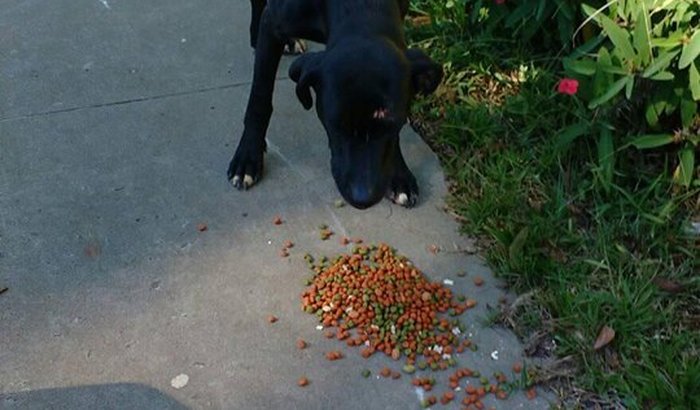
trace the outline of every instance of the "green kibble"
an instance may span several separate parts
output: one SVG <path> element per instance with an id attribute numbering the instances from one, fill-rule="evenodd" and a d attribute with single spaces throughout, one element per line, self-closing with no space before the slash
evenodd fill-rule
<path id="1" fill-rule="evenodd" d="M 328 229 L 328 225 L 324 224 L 321 224 L 317 227 L 321 230 L 324 230 Z"/>
<path id="2" fill-rule="evenodd" d="M 464 277 L 466 276 L 466 272 L 462 271 L 461 271 L 457 273 L 457 276 L 460 277 Z"/>
<path id="3" fill-rule="evenodd" d="M 372 372 L 368 369 L 364 369 L 361 374 L 362 374 L 363 377 L 366 378 L 370 377 L 371 373 Z"/>
<path id="4" fill-rule="evenodd" d="M 470 345 L 470 350 L 474 352 L 476 352 L 478 350 L 478 346 L 474 343 Z"/>
<path id="5" fill-rule="evenodd" d="M 456 361 L 453 357 L 450 357 L 448 360 L 448 362 L 449 366 L 453 367 L 456 366 L 457 362 Z"/>
<path id="6" fill-rule="evenodd" d="M 412 365 L 408 364 L 403 367 L 403 371 L 408 374 L 413 374 L 415 371 L 415 367 Z"/>
<path id="7" fill-rule="evenodd" d="M 305 309 L 305 312 L 311 314 L 315 313 L 314 312 L 314 311 L 313 307 L 309 306 L 308 305 Z"/>
<path id="8" fill-rule="evenodd" d="M 480 377 L 480 372 L 478 371 L 473 371 L 472 376 L 472 377 L 476 378 Z"/>
<path id="9" fill-rule="evenodd" d="M 484 385 L 489 384 L 489 380 L 488 377 L 484 376 L 481 376 L 479 380 L 483 386 Z"/>
<path id="10" fill-rule="evenodd" d="M 434 371 L 438 369 L 438 364 L 435 362 L 434 362 L 430 364 L 430 369 Z"/>
<path id="11" fill-rule="evenodd" d="M 418 369 L 423 370 L 425 370 L 428 366 L 426 362 L 424 361 L 419 361 L 417 365 Z"/>
<path id="12" fill-rule="evenodd" d="M 345 206 L 345 202 L 341 199 L 337 199 L 334 203 L 334 206 L 337 208 L 341 208 Z"/>
<path id="13" fill-rule="evenodd" d="M 460 302 L 464 302 L 466 301 L 466 297 L 463 295 L 459 295 L 457 298 L 458 301 Z"/>

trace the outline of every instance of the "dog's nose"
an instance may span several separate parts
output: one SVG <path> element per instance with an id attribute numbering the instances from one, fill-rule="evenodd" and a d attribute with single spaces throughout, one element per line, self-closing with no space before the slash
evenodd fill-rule
<path id="1" fill-rule="evenodd" d="M 384 195 L 375 188 L 369 188 L 363 185 L 352 185 L 349 194 L 349 198 L 345 198 L 351 205 L 359 209 L 365 209 L 370 207 L 380 201 Z"/>

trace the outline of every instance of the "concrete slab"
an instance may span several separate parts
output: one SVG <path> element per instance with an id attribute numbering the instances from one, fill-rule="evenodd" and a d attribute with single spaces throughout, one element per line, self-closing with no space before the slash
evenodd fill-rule
<path id="1" fill-rule="evenodd" d="M 366 211 L 332 206 L 339 196 L 330 177 L 327 146 L 320 122 L 297 103 L 291 82 L 278 80 L 264 180 L 245 194 L 230 189 L 224 173 L 240 132 L 253 58 L 247 48 L 247 2 L 211 1 L 206 6 L 179 0 L 150 2 L 57 0 L 50 2 L 11 0 L 0 14 L 0 32 L 12 32 L 20 45 L 1 55 L 0 144 L 0 285 L 10 288 L 0 296 L 0 408 L 195 408 L 402 409 L 419 408 L 420 393 L 406 381 L 363 379 L 359 371 L 399 365 L 385 358 L 360 359 L 358 352 L 344 348 L 348 358 L 330 364 L 322 355 L 339 344 L 321 337 L 312 318 L 298 309 L 306 271 L 303 252 L 331 255 L 343 251 L 337 240 L 319 241 L 316 225 L 326 222 L 336 233 L 391 243 L 435 280 L 454 279 L 456 291 L 475 297 L 481 304 L 462 318 L 480 350 L 463 354 L 458 361 L 487 375 L 498 369 L 507 372 L 522 351 L 510 332 L 482 327 L 487 304 L 495 305 L 502 292 L 481 259 L 454 251 L 470 243 L 457 233 L 458 225 L 440 210 L 446 189 L 438 161 L 418 136 L 406 129 L 402 141 L 407 161 L 417 175 L 422 194 L 418 208 L 407 211 L 386 201 Z M 545 398 L 527 402 L 520 392 L 506 402 L 490 403 L 500 408 L 547 408 Z M 91 50 L 85 60 L 108 61 L 98 81 L 83 77 L 81 57 Z M 135 59 L 148 70 L 137 81 L 117 68 Z M 457 278 L 459 270 L 486 277 L 486 285 L 476 289 L 469 277 Z M 276 256 L 283 240 L 295 241 L 290 259 Z M 181 374 L 189 375 L 188 385 L 174 389 L 170 380 Z M 196 43 L 193 54 L 176 52 L 178 45 Z M 294 348 L 298 336 L 311 343 L 307 351 Z M 312 381 L 304 390 L 294 384 L 302 374 Z M 270 222 L 279 213 L 287 223 L 277 227 Z M 434 243 L 445 250 L 435 255 L 425 249 Z M 229 74 L 226 67 L 238 57 L 240 64 Z M 265 319 L 270 313 L 280 317 L 272 326 Z M 208 231 L 198 233 L 197 223 L 207 223 Z M 55 100 L 72 109 L 55 109 Z M 117 44 L 108 51 L 99 44 Z M 75 36 L 82 25 L 88 32 Z"/>

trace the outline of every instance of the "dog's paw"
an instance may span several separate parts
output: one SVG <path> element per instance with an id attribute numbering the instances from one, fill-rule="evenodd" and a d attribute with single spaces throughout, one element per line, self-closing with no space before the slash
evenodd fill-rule
<path id="1" fill-rule="evenodd" d="M 283 53 L 287 55 L 297 55 L 302 54 L 307 51 L 307 47 L 306 42 L 300 39 L 291 39 L 284 45 Z"/>
<path id="2" fill-rule="evenodd" d="M 240 144 L 229 165 L 227 174 L 230 182 L 234 187 L 240 190 L 246 190 L 255 184 L 262 177 L 263 167 L 263 150 L 259 149 L 246 149 Z"/>
<path id="3" fill-rule="evenodd" d="M 395 203 L 404 207 L 409 208 L 415 206 L 418 198 L 418 188 L 416 180 L 410 171 L 407 170 L 397 175 L 392 179 L 389 190 L 387 193 L 387 197 Z"/>

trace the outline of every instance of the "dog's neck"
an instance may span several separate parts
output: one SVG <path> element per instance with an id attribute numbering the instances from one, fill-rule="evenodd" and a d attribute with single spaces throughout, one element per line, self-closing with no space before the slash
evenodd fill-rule
<path id="1" fill-rule="evenodd" d="M 389 39 L 401 48 L 406 48 L 402 24 L 402 18 L 398 0 L 333 0 L 325 2 L 328 32 L 327 47 L 332 48 L 338 39 L 349 36 L 363 36 L 368 37 L 381 36 Z"/>

